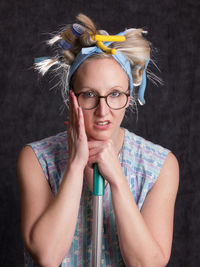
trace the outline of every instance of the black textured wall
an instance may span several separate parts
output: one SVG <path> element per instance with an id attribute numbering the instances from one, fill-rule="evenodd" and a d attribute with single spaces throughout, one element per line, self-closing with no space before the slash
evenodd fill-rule
<path id="1" fill-rule="evenodd" d="M 160 144 L 172 150 L 179 160 L 180 166 L 180 186 L 176 205 L 173 248 L 169 267 L 200 267 L 200 231 L 199 227 L 200 221 L 199 203 L 200 199 L 200 181 L 199 177 L 200 169 L 199 165 L 200 147 L 199 135 L 200 125 L 199 121 L 200 101 L 199 83 L 200 69 L 199 55 L 200 5 L 199 0 L 150 0 L 118 0 L 102 1 L 37 0 L 33 1 L 23 0 L 0 0 L 0 26 L 1 38 L 0 61 L 0 142 L 0 241 L 0 267 L 13 266 L 18 267 L 23 266 L 23 252 L 20 234 L 19 195 L 16 176 L 16 162 L 18 153 L 24 144 L 56 133 L 65 129 L 63 122 L 66 117 L 65 113 L 61 114 L 59 109 L 62 102 L 56 90 L 48 91 L 56 84 L 56 80 L 50 82 L 50 74 L 41 80 L 31 67 L 34 57 L 49 55 L 50 51 L 45 46 L 44 41 L 48 38 L 47 33 L 57 30 L 67 23 L 73 22 L 76 15 L 80 12 L 87 14 L 103 28 L 113 34 L 122 30 L 126 27 L 144 27 L 149 31 L 148 38 L 158 50 L 156 55 L 158 59 L 157 63 L 161 71 L 160 75 L 165 82 L 164 86 L 158 88 L 149 82 L 145 97 L 147 104 L 139 109 L 138 121 L 133 114 L 128 115 L 124 125 L 138 134 L 152 141 Z"/>

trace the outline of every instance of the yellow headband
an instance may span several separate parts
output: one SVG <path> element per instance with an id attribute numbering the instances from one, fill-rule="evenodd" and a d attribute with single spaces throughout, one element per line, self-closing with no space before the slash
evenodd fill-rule
<path id="1" fill-rule="evenodd" d="M 103 51 L 106 53 L 114 55 L 115 53 L 116 55 L 116 49 L 109 48 L 102 43 L 105 42 L 121 42 L 126 40 L 126 37 L 121 35 L 93 35 L 92 38 L 95 42 L 96 40 L 96 45 Z"/>

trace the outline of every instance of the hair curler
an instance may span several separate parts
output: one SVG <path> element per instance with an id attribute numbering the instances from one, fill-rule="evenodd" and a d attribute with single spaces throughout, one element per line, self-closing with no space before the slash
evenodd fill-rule
<path id="1" fill-rule="evenodd" d="M 92 267 L 101 267 L 102 243 L 103 223 L 103 206 L 104 186 L 105 182 L 102 176 L 100 175 L 97 164 L 95 162 L 94 166 L 93 181 L 93 211 L 92 232 Z"/>
<path id="2" fill-rule="evenodd" d="M 108 54 L 112 54 L 112 55 L 116 54 L 116 49 L 112 48 L 108 48 L 107 46 L 102 43 L 105 42 L 122 42 L 126 40 L 126 37 L 125 36 L 117 35 L 93 35 L 92 38 L 92 40 L 96 41 L 96 45 L 103 51 Z"/>

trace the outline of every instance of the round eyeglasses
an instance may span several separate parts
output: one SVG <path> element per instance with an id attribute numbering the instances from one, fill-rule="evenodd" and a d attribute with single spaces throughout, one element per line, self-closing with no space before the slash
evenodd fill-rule
<path id="1" fill-rule="evenodd" d="M 109 108 L 116 110 L 121 109 L 125 107 L 128 101 L 128 97 L 131 95 L 128 93 L 127 93 L 119 91 L 114 91 L 105 96 L 101 96 L 99 95 L 94 91 L 85 91 L 87 92 L 83 92 L 75 94 L 77 97 L 79 106 L 83 109 L 88 110 L 93 109 L 97 107 L 100 101 L 100 98 L 104 98 Z"/>

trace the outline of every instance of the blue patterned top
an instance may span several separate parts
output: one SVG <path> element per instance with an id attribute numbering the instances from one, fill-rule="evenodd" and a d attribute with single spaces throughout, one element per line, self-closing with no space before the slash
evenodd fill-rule
<path id="1" fill-rule="evenodd" d="M 163 164 L 167 155 L 170 151 L 143 138 L 132 133 L 125 129 L 125 134 L 123 146 L 119 154 L 119 159 L 131 191 L 139 210 L 141 209 L 147 194 L 155 183 L 157 179 Z M 63 267 L 85 267 L 91 265 L 91 244 L 92 198 L 92 192 L 84 181 L 79 211 L 75 233 L 70 249 L 60 266 Z M 53 194 L 56 195 L 66 167 L 68 157 L 67 140 L 67 131 L 58 134 L 30 144 L 36 155 L 40 163 L 44 173 L 50 185 Z M 111 199 L 111 192 L 109 184 L 105 187 L 104 204 L 104 220 L 103 218 L 104 230 L 102 244 L 102 266 L 108 266 L 112 267 L 121 266 L 125 266 L 120 251 L 114 212 Z M 25 250 L 25 266 L 37 266 L 33 261 L 29 254 Z"/>

